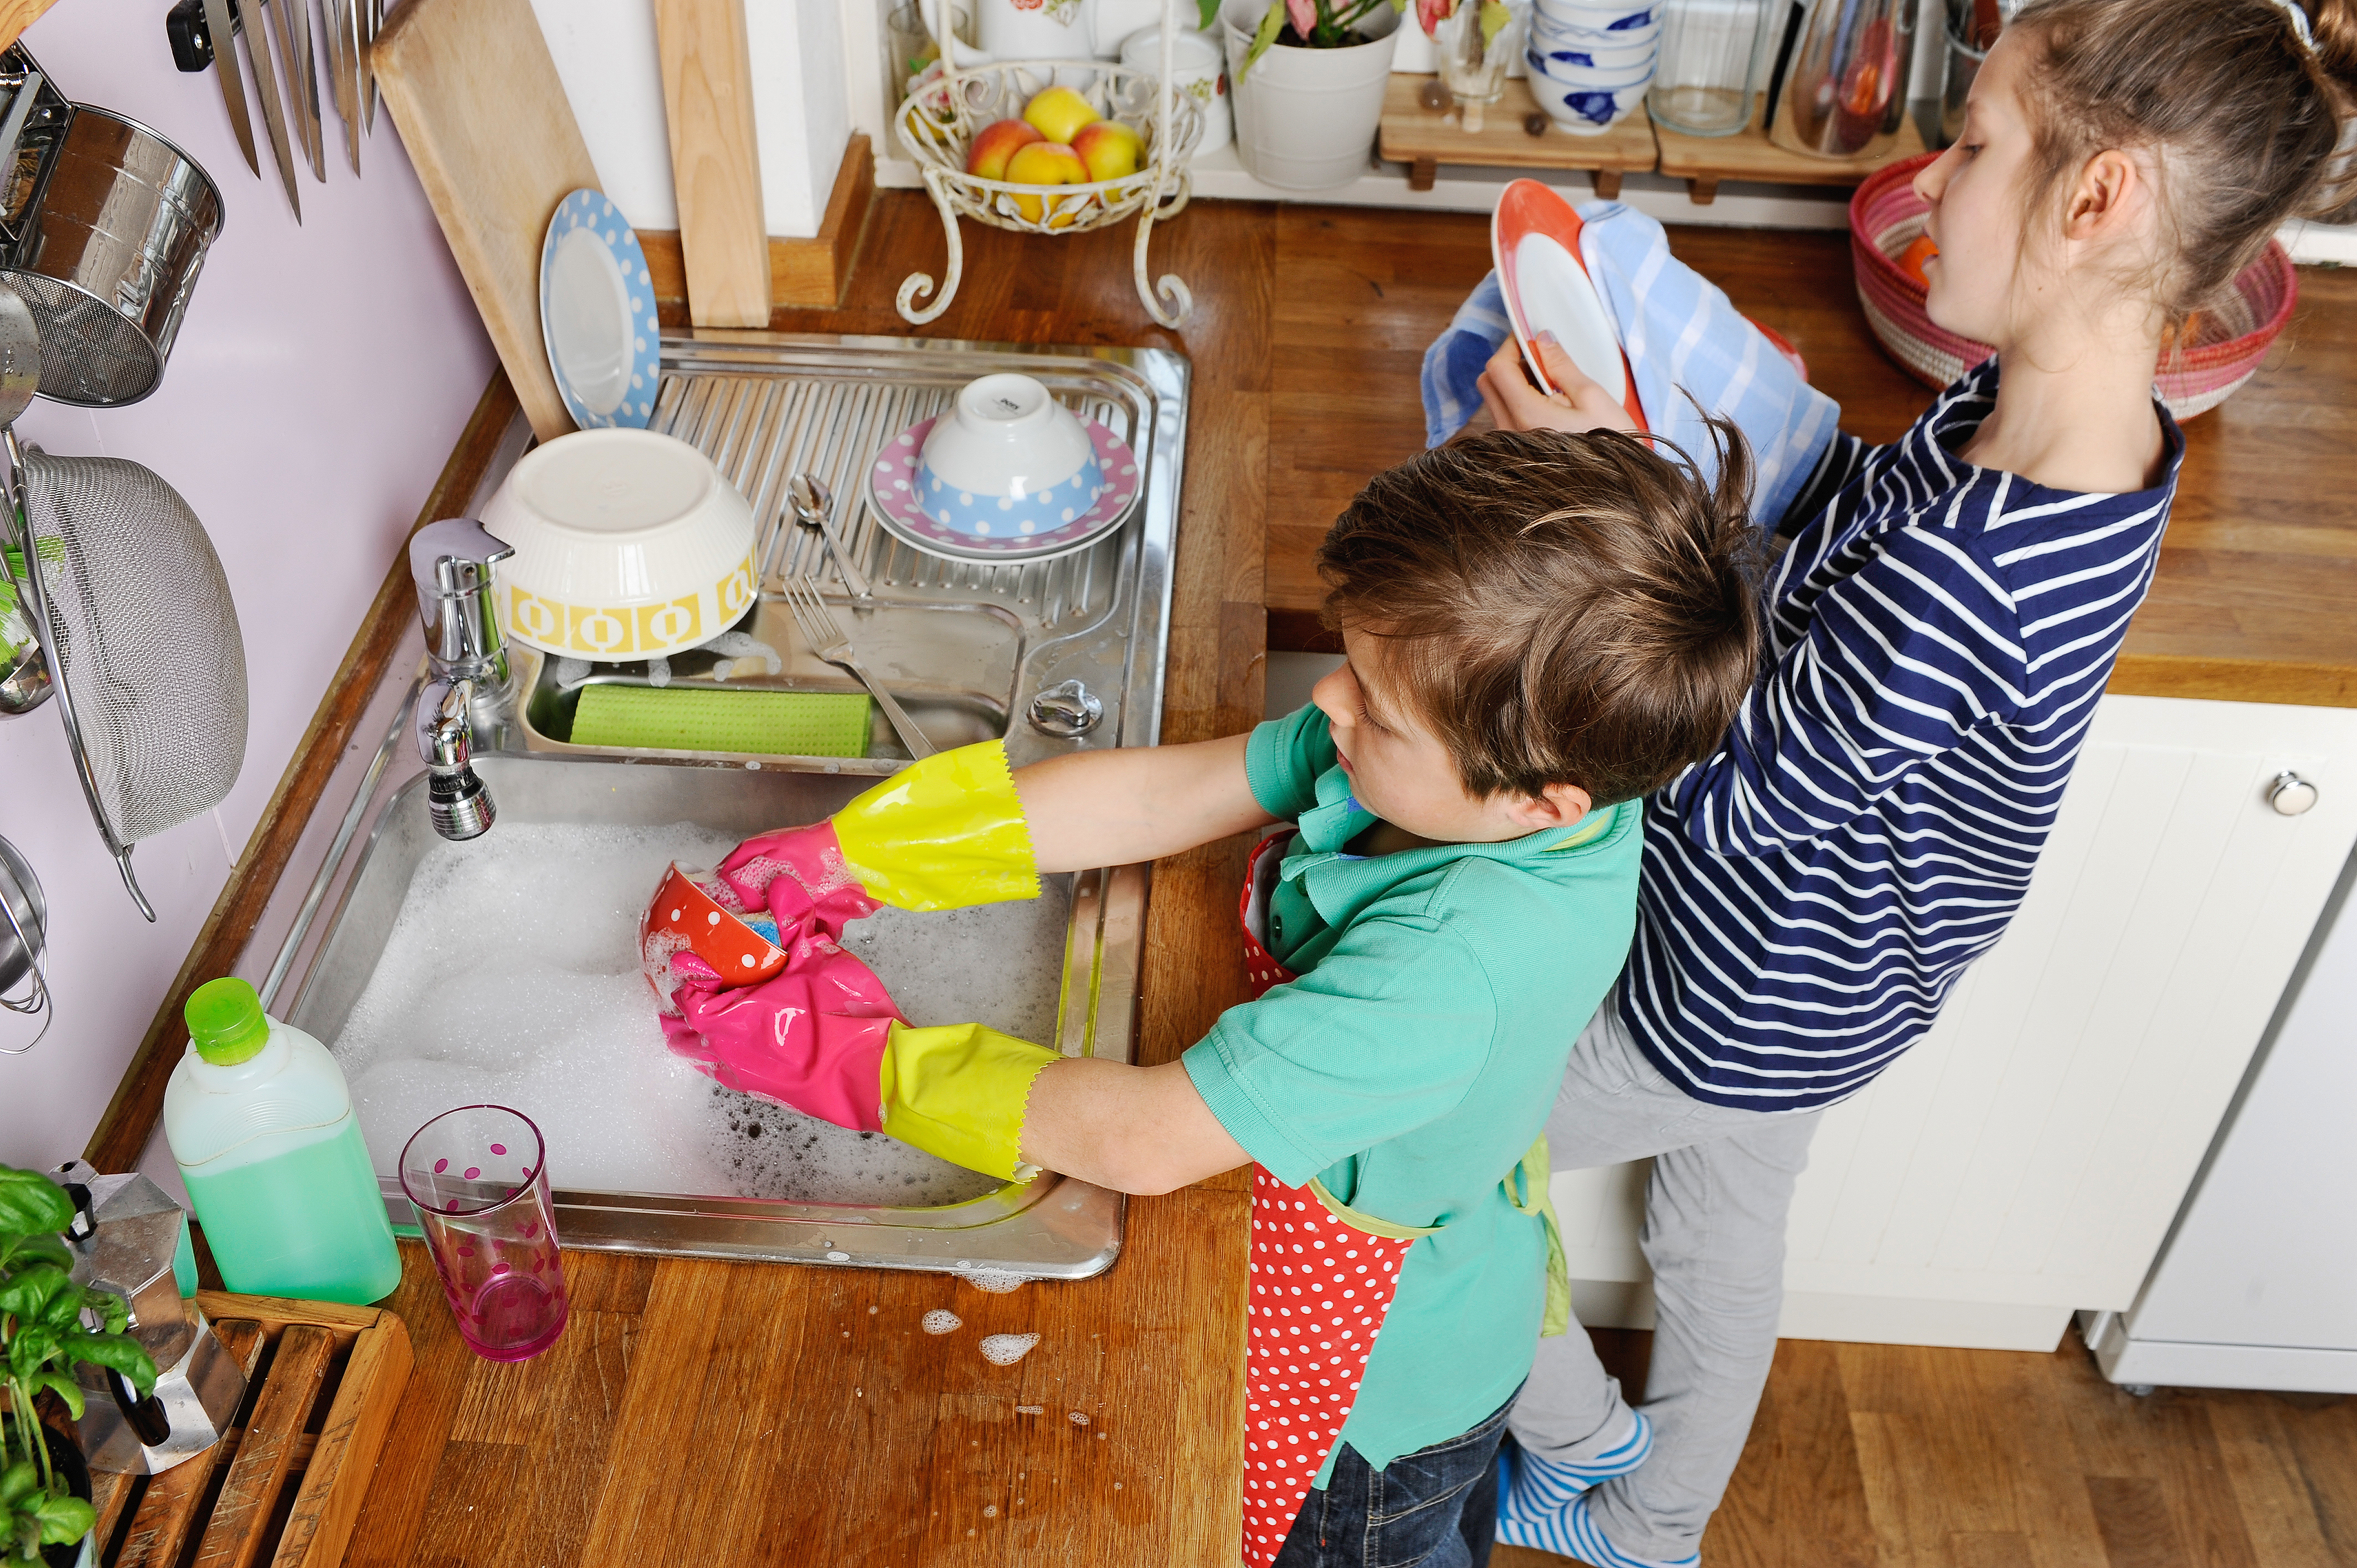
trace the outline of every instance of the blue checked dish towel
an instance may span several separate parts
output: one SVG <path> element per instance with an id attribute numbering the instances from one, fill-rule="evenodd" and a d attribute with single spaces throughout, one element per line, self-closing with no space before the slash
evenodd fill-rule
<path id="1" fill-rule="evenodd" d="M 1661 223 L 1620 203 L 1594 201 L 1582 205 L 1581 261 L 1598 285 L 1628 357 L 1647 422 L 1654 432 L 1676 443 L 1704 466 L 1706 480 L 1716 479 L 1712 448 L 1695 405 L 1736 423 L 1752 446 L 1757 467 L 1752 507 L 1755 524 L 1772 531 L 1813 472 L 1835 434 L 1839 405 L 1804 381 L 1796 369 L 1714 285 L 1673 256 Z M 1487 275 L 1426 352 L 1420 379 L 1429 444 L 1436 446 L 1459 432 L 1480 407 L 1477 377 L 1512 329 L 1495 271 Z"/>

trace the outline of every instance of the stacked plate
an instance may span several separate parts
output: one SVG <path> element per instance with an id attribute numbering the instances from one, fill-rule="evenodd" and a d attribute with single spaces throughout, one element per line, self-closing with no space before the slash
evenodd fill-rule
<path id="1" fill-rule="evenodd" d="M 1558 128 L 1574 134 L 1598 134 L 1641 105 L 1655 70 L 1666 0 L 1535 0 L 1525 56 L 1534 96 Z"/>

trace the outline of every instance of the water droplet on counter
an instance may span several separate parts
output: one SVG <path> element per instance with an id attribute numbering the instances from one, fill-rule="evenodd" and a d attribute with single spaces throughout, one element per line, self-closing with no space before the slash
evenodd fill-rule
<path id="1" fill-rule="evenodd" d="M 944 1309 L 935 1309 L 926 1313 L 920 1321 L 920 1326 L 926 1334 L 938 1336 L 953 1332 L 963 1326 L 963 1320 L 955 1314 Z"/>
<path id="2" fill-rule="evenodd" d="M 1046 1408 L 1042 1405 L 1017 1405 L 1016 1409 L 1017 1412 L 1024 1414 L 1043 1414 Z"/>
<path id="3" fill-rule="evenodd" d="M 1073 1423 L 1079 1426 L 1085 1427 L 1090 1424 L 1090 1417 L 1082 1412 L 1075 1410 L 1069 1412 L 1068 1419 Z"/>
<path id="4" fill-rule="evenodd" d="M 829 1262 L 849 1262 L 849 1253 L 840 1251 L 830 1251 L 825 1255 Z"/>
<path id="5" fill-rule="evenodd" d="M 999 1512 L 996 1505 L 991 1504 L 985 1507 L 983 1510 L 984 1518 L 996 1518 Z"/>
<path id="6" fill-rule="evenodd" d="M 1002 1334 L 988 1336 L 981 1341 L 979 1348 L 985 1359 L 994 1365 L 1008 1366 L 1019 1361 L 1039 1342 L 1040 1335 L 1033 1334 Z"/>

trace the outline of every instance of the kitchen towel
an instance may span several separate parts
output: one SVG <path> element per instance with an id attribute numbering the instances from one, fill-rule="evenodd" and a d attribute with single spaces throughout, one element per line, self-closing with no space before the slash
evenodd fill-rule
<path id="1" fill-rule="evenodd" d="M 1808 385 L 1796 366 L 1734 307 L 1723 292 L 1674 257 L 1660 222 L 1619 202 L 1591 202 L 1582 206 L 1581 260 L 1598 285 L 1631 366 L 1641 403 L 1652 428 L 1695 456 L 1708 480 L 1717 476 L 1700 408 L 1734 421 L 1750 444 L 1757 467 L 1752 508 L 1755 523 L 1771 531 L 1813 471 L 1835 432 L 1840 409 L 1830 397 Z M 1484 277 L 1425 356 L 1421 380 L 1429 445 L 1437 446 L 1462 429 L 1480 405 L 1476 379 L 1512 329 L 1495 271 Z"/>

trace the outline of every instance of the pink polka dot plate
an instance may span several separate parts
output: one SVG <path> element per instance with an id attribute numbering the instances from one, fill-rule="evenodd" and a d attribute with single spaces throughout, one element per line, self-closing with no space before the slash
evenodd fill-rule
<path id="1" fill-rule="evenodd" d="M 942 520 L 928 515 L 920 497 L 918 469 L 923 445 L 939 415 L 916 423 L 888 440 L 867 468 L 869 499 L 887 532 L 920 552 L 954 560 L 992 564 L 1047 561 L 1087 547 L 1119 527 L 1134 510 L 1142 489 L 1142 472 L 1136 456 L 1123 440 L 1101 423 L 1084 418 L 1082 423 L 1092 441 L 1104 481 L 1104 491 L 1092 505 L 1042 531 L 994 540 L 955 531 Z"/>

